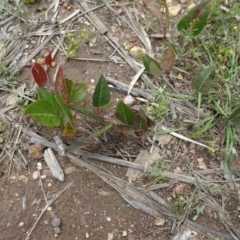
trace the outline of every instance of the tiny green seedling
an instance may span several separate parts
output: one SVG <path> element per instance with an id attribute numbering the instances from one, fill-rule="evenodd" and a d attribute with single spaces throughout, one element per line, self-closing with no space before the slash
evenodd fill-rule
<path id="1" fill-rule="evenodd" d="M 84 41 L 88 40 L 88 35 L 86 30 L 84 29 L 83 28 L 80 32 L 80 33 L 79 37 L 76 37 L 75 33 L 69 33 L 67 36 L 67 42 L 66 53 L 66 57 L 71 58 L 75 56 L 79 47 L 82 45 Z"/>
<path id="2" fill-rule="evenodd" d="M 192 221 L 196 221 L 198 219 L 199 215 L 203 213 L 205 208 L 205 204 L 201 206 L 197 206 L 195 207 L 196 213 L 192 219 L 194 220 Z"/>

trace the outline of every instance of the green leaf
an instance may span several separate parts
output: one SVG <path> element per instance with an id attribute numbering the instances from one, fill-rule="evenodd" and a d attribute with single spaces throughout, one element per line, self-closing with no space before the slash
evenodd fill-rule
<path id="1" fill-rule="evenodd" d="M 85 142 L 79 141 L 77 142 L 75 142 L 68 147 L 67 150 L 69 151 L 73 151 L 82 147 L 85 147 L 87 144 Z"/>
<path id="2" fill-rule="evenodd" d="M 98 137 L 111 128 L 113 124 L 113 122 L 108 122 L 106 125 L 92 135 L 91 134 L 90 138 L 97 137 Z"/>
<path id="3" fill-rule="evenodd" d="M 198 74 L 197 75 L 195 80 L 193 80 L 192 85 L 192 87 L 196 89 L 198 92 L 203 93 L 203 94 L 208 92 L 210 88 L 215 87 L 217 87 L 216 83 L 214 81 L 215 74 L 215 70 L 214 67 L 210 67 L 202 71 Z"/>
<path id="4" fill-rule="evenodd" d="M 73 84 L 72 80 L 68 79 L 65 79 L 67 87 L 68 93 L 68 102 L 79 102 L 84 99 L 87 93 L 87 88 L 86 84 L 82 83 L 77 83 Z"/>
<path id="5" fill-rule="evenodd" d="M 117 106 L 115 113 L 115 115 L 119 121 L 120 120 L 123 124 L 124 123 L 131 126 L 134 124 L 134 120 L 135 116 L 133 111 L 126 105 L 125 104 L 122 100 Z"/>
<path id="6" fill-rule="evenodd" d="M 193 36 L 198 35 L 203 29 L 206 25 L 208 17 L 210 12 L 211 6 L 211 1 L 206 1 L 197 5 L 188 12 L 187 15 L 182 18 L 179 22 L 177 26 L 178 31 L 183 33 L 184 35 L 188 33 L 189 31 Z"/>
<path id="7" fill-rule="evenodd" d="M 233 110 L 233 111 L 228 118 L 228 122 L 233 125 L 239 125 L 240 123 L 240 106 L 237 107 L 237 108 Z"/>
<path id="8" fill-rule="evenodd" d="M 162 75 L 162 73 L 160 65 L 156 60 L 152 58 L 147 55 L 145 55 L 144 58 L 144 65 L 148 74 L 149 74 L 156 77 L 161 77 Z"/>
<path id="9" fill-rule="evenodd" d="M 110 90 L 108 86 L 107 82 L 104 76 L 102 74 L 99 80 L 97 85 L 96 86 L 93 96 L 93 106 L 96 107 L 102 107 L 109 103 L 110 99 Z"/>
<path id="10" fill-rule="evenodd" d="M 70 95 L 73 90 L 73 86 L 74 84 L 72 80 L 67 78 L 65 78 L 65 80 L 67 88 L 68 96 L 70 96 Z"/>
<path id="11" fill-rule="evenodd" d="M 83 108 L 79 106 L 67 105 L 71 108 L 91 118 L 98 122 L 103 122 L 104 120 L 103 118 L 95 114 L 89 109 Z"/>
<path id="12" fill-rule="evenodd" d="M 38 87 L 37 90 L 39 99 L 41 100 L 43 99 L 48 101 L 53 107 L 53 109 L 56 114 L 59 113 L 60 109 L 58 104 L 53 94 L 44 89 L 40 87 Z"/>
<path id="13" fill-rule="evenodd" d="M 64 101 L 61 96 L 57 95 L 54 96 L 60 108 L 64 115 L 63 118 L 65 118 L 66 117 L 69 124 L 72 128 L 74 128 L 73 123 L 73 119 L 72 114 L 68 106 Z"/>
<path id="14" fill-rule="evenodd" d="M 47 127 L 59 127 L 61 126 L 61 122 L 57 115 L 56 116 L 55 110 L 51 104 L 46 100 L 42 99 L 32 103 L 25 109 L 24 115 L 29 115 L 37 122 Z"/>

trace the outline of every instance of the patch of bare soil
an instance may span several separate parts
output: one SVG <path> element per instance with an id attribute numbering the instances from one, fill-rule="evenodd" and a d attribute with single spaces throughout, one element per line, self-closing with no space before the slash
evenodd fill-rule
<path id="1" fill-rule="evenodd" d="M 28 143 L 36 142 L 36 139 L 31 141 L 31 131 L 42 137 L 48 148 L 55 135 L 61 136 L 62 129 L 43 128 L 29 119 L 22 116 L 22 112 L 12 104 L 7 105 L 5 100 L 10 94 L 12 88 L 10 78 L 8 84 L 2 85 L 0 95 L 2 103 L 1 108 L 0 137 L 5 141 L 1 143 L 0 188 L 0 239 L 8 240 L 17 239 L 31 239 L 35 240 L 48 239 L 80 240 L 85 239 L 110 240 L 120 239 L 135 240 L 140 239 L 144 240 L 231 239 L 240 239 L 239 202 L 237 194 L 232 192 L 223 178 L 220 166 L 221 158 L 211 154 L 203 147 L 193 143 L 188 143 L 176 137 L 167 134 L 156 137 L 154 146 L 157 156 L 150 153 L 152 137 L 141 136 L 127 137 L 121 135 L 112 129 L 86 149 L 68 153 L 62 157 L 54 150 L 65 176 L 63 183 L 54 178 L 43 158 L 37 160 L 28 154 Z M 20 25 L 16 18 L 5 30 L 16 40 L 13 53 L 7 55 L 11 63 L 19 52 L 27 53 L 27 62 L 17 59 L 17 65 L 11 69 L 19 75 L 19 85 L 26 84 L 25 89 L 34 89 L 30 65 L 32 59 L 44 58 L 44 51 L 54 50 L 54 61 L 58 64 L 64 60 L 64 75 L 75 82 L 83 82 L 87 84 L 89 93 L 84 102 L 84 106 L 91 107 L 91 98 L 97 81 L 101 74 L 128 85 L 133 77 L 139 70 L 137 55 L 128 55 L 128 45 L 141 47 L 155 53 L 165 45 L 161 39 L 150 38 L 153 48 L 147 49 L 147 44 L 140 40 L 126 11 L 140 18 L 138 23 L 154 35 L 162 33 L 157 17 L 145 2 L 113 1 L 107 3 L 96 1 L 76 1 L 57 2 L 39 1 L 32 5 L 19 5 L 26 10 L 25 18 L 33 22 Z M 81 29 L 86 29 L 89 34 L 89 41 L 79 48 L 74 59 L 65 60 L 64 51 L 67 41 L 63 39 L 64 31 L 72 30 L 77 35 Z M 96 131 L 99 125 L 77 113 L 74 117 L 77 134 L 75 138 L 63 138 L 64 143 L 68 145 L 81 139 Z M 171 2 L 171 9 L 177 20 L 194 1 L 178 1 Z M 146 74 L 133 87 L 145 89 L 156 89 L 159 84 L 154 78 L 150 80 Z M 126 96 L 126 91 L 116 88 L 112 93 L 113 107 Z M 60 25 L 52 23 L 54 5 L 58 11 L 59 21 L 67 20 Z M 54 85 L 51 78 L 47 86 L 54 91 Z M 170 25 L 173 32 L 177 21 L 171 20 Z M 144 155 L 139 162 L 133 163 L 140 153 Z M 169 128 L 173 122 L 170 117 L 166 124 Z M 126 178 L 128 167 L 135 170 L 129 174 Z M 56 72 L 53 67 L 50 71 L 51 76 Z M 160 131 L 161 124 L 152 131 Z M 153 168 L 149 170 L 146 164 L 152 164 Z M 6 14 L 2 21 L 11 16 Z M 128 182 L 136 176 L 136 181 Z M 161 15 L 160 10 L 156 8 L 156 12 Z M 6 78 L 2 72 L 2 81 Z M 162 160 L 157 164 L 153 161 Z M 52 3 L 53 7 L 47 11 Z"/>

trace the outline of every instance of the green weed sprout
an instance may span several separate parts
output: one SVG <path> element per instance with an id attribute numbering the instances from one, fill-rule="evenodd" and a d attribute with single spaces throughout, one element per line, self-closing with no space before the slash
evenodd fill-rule
<path id="1" fill-rule="evenodd" d="M 66 56 L 69 58 L 71 58 L 75 56 L 79 47 L 83 44 L 82 43 L 88 39 L 88 35 L 86 30 L 84 29 L 82 29 L 78 38 L 76 37 L 75 33 L 69 33 L 67 36 L 67 41 L 68 43 L 66 49 Z"/>

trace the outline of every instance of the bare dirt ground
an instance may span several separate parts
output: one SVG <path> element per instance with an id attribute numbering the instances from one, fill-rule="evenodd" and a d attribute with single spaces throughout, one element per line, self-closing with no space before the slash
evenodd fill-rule
<path id="1" fill-rule="evenodd" d="M 0 133 L 3 140 L 1 144 L 0 177 L 0 240 L 27 239 L 39 240 L 46 239 L 74 240 L 79 239 L 113 240 L 117 239 L 138 240 L 160 240 L 215 239 L 239 239 L 240 220 L 239 203 L 237 192 L 233 192 L 224 181 L 220 165 L 221 158 L 210 153 L 202 147 L 167 134 L 162 138 L 158 136 L 155 146 L 159 159 L 166 161 L 168 176 L 164 179 L 158 179 L 147 172 L 135 182 L 127 184 L 129 180 L 126 176 L 128 168 L 116 164 L 103 162 L 109 158 L 120 159 L 124 162 L 133 162 L 141 151 L 149 151 L 152 145 L 145 136 L 131 138 L 123 136 L 112 129 L 108 132 L 93 145 L 85 149 L 89 153 L 87 157 L 80 153 L 76 156 L 83 161 L 77 162 L 68 156 L 61 157 L 55 152 L 65 175 L 65 181 L 61 182 L 52 176 L 43 158 L 37 160 L 29 156 L 26 145 L 31 137 L 26 131 L 33 132 L 52 142 L 55 135 L 61 136 L 62 129 L 43 128 L 30 119 L 22 116 L 21 108 L 15 108 L 13 104 L 7 105 L 5 100 L 11 94 L 5 90 L 12 87 L 0 87 L 1 109 Z M 102 27 L 98 28 L 92 24 L 82 8 L 78 8 L 79 1 L 63 2 L 70 7 L 68 11 L 64 6 L 57 5 L 60 21 L 80 9 L 73 21 L 71 19 L 62 24 L 60 30 L 68 28 L 77 32 L 84 28 L 89 34 L 89 42 L 85 42 L 78 50 L 76 56 L 79 60 L 69 59 L 64 62 L 64 75 L 76 82 L 83 82 L 87 84 L 89 94 L 84 101 L 84 106 L 89 106 L 94 88 L 101 74 L 114 78 L 121 82 L 129 84 L 136 71 L 122 58 L 115 63 L 109 56 L 122 57 L 101 31 Z M 13 20 L 11 29 L 7 28 L 7 33 L 13 38 L 17 38 L 19 30 L 23 53 L 32 54 L 36 48 L 40 50 L 31 58 L 43 58 L 44 52 L 57 49 L 54 60 L 58 65 L 64 58 L 63 46 L 59 45 L 62 34 L 56 35 L 43 46 L 39 48 L 45 31 L 59 30 L 57 26 L 51 23 L 52 9 L 48 12 L 48 21 L 45 20 L 45 14 L 52 1 L 38 1 L 30 5 L 20 4 L 21 9 L 27 9 L 23 17 L 33 22 L 20 25 L 17 19 Z M 86 3 L 98 17 L 105 26 L 109 34 L 123 47 L 130 43 L 134 45 L 144 47 L 128 23 L 126 9 L 135 7 L 141 23 L 147 31 L 150 26 L 155 34 L 162 34 L 155 16 L 141 2 L 123 1 L 114 1 L 109 5 L 120 15 L 116 15 L 113 11 L 100 1 L 81 1 Z M 70 144 L 82 138 L 86 131 L 92 133 L 100 127 L 91 120 L 76 114 L 75 121 L 77 136 L 73 138 L 63 138 L 64 143 Z M 31 60 L 21 68 L 21 72 L 17 67 L 18 85 L 26 84 L 25 89 L 32 89 L 34 85 L 31 73 Z M 188 6 L 198 1 L 174 1 L 169 5 L 181 7 L 175 17 L 171 18 L 170 26 L 173 35 L 177 20 L 187 11 Z M 125 97 L 124 92 L 112 92 L 113 106 Z M 154 53 L 160 48 L 164 41 L 160 38 L 151 38 Z M 140 80 L 136 83 L 135 88 L 149 88 L 145 81 Z M 204 206 L 203 213 L 199 214 L 197 221 L 192 221 L 200 206 Z M 198 168 L 202 159 L 207 169 Z M 3 21 L 12 15 L 5 13 L 1 20 Z M 100 154 L 105 160 L 101 161 L 93 154 Z M 35 176 L 40 164 L 40 178 Z M 166 202 L 173 211 L 166 210 Z M 21 154 L 25 155 L 26 163 L 22 160 Z M 54 74 L 56 69 L 52 68 L 49 73 Z M 165 125 L 171 128 L 171 121 Z M 47 87 L 53 88 L 51 81 Z M 7 46 L 12 41 L 8 40 Z M 158 83 L 153 80 L 153 85 Z M 162 204 L 160 199 L 165 199 Z"/>

